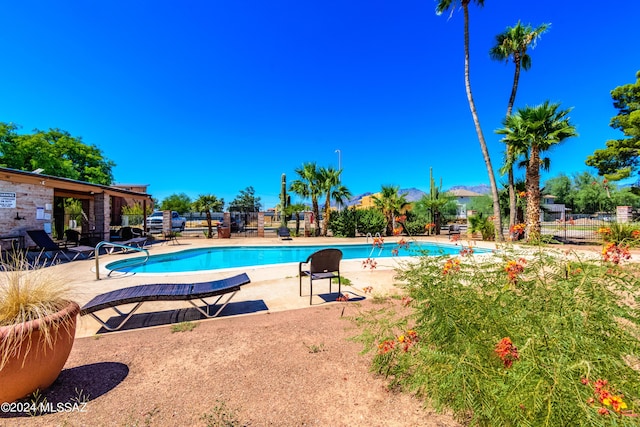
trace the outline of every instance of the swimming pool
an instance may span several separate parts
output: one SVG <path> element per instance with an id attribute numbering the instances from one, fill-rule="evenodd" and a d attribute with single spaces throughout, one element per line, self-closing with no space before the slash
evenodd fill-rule
<path id="1" fill-rule="evenodd" d="M 393 249 L 398 249 L 398 256 L 418 256 L 425 250 L 434 255 L 459 253 L 461 246 L 411 242 L 408 248 L 398 248 L 397 244 L 387 243 L 381 248 L 375 247 L 370 244 L 315 245 L 295 246 L 247 246 L 215 247 L 191 249 L 168 254 L 151 255 L 146 264 L 140 264 L 142 256 L 110 263 L 106 265 L 106 269 L 132 273 L 173 273 L 202 271 L 229 268 L 300 262 L 306 260 L 309 255 L 318 250 L 330 247 L 340 249 L 343 253 L 343 260 L 355 259 L 382 258 L 394 256 Z"/>

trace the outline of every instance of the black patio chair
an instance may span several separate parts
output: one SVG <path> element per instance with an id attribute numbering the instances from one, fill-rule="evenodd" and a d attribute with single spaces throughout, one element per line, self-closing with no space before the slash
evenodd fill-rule
<path id="1" fill-rule="evenodd" d="M 331 294 L 331 283 L 333 278 L 338 278 L 339 289 L 338 293 L 341 294 L 341 287 L 340 264 L 343 254 L 341 250 L 333 248 L 320 250 L 310 255 L 305 262 L 299 262 L 299 273 L 300 295 L 302 297 L 302 276 L 308 276 L 310 281 L 310 305 L 312 304 L 313 290 L 313 280 L 325 279 L 329 279 L 329 291 Z"/>

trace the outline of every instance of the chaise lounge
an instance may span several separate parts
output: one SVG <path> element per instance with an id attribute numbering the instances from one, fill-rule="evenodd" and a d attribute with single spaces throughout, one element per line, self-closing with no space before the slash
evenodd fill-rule
<path id="1" fill-rule="evenodd" d="M 119 330 L 128 321 L 144 302 L 159 301 L 187 301 L 206 317 L 211 318 L 218 316 L 243 285 L 251 282 L 246 272 L 232 277 L 215 281 L 197 283 L 177 284 L 154 284 L 133 286 L 108 292 L 95 297 L 81 308 L 80 315 L 90 315 L 95 319 L 106 329 L 110 331 Z M 94 313 L 111 307 L 119 316 L 125 316 L 116 326 L 110 326 Z M 116 307 L 128 304 L 137 304 L 128 312 L 122 312 Z M 212 315 L 211 309 L 226 295 L 230 295 Z M 212 304 L 207 303 L 204 298 L 218 297 Z M 199 300 L 205 304 L 204 308 L 197 305 L 193 300 Z"/>
<path id="2" fill-rule="evenodd" d="M 60 253 L 65 258 L 69 261 L 75 260 L 79 257 L 87 258 L 93 255 L 95 251 L 95 248 L 90 246 L 78 245 L 74 247 L 62 247 L 52 240 L 50 236 L 43 230 L 26 230 L 27 233 L 31 239 L 40 249 L 40 254 L 52 260 L 50 261 L 54 263 Z M 73 258 L 70 258 L 66 251 L 68 251 L 74 254 Z"/>

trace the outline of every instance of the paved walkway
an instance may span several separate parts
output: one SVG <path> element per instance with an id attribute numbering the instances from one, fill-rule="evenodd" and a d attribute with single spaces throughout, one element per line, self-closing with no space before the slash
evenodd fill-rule
<path id="1" fill-rule="evenodd" d="M 214 280 L 245 272 L 250 276 L 251 283 L 243 287 L 221 314 L 221 316 L 271 312 L 309 307 L 308 281 L 303 280 L 303 297 L 299 296 L 298 263 L 225 269 L 208 272 L 164 275 L 128 275 L 108 278 L 103 266 L 110 262 L 140 255 L 135 253 L 100 255 L 101 280 L 96 279 L 96 259 L 74 261 L 46 268 L 67 283 L 72 291 L 72 298 L 82 306 L 96 295 L 112 290 L 140 284 L 165 283 L 184 283 Z M 348 293 L 352 302 L 366 297 L 364 287 L 373 287 L 372 295 L 402 292 L 394 284 L 395 269 L 403 258 L 380 258 L 376 270 L 364 269 L 360 260 L 342 261 L 340 273 L 351 281 L 351 286 L 343 287 L 343 293 Z M 253 245 L 320 245 L 366 243 L 366 238 L 345 239 L 339 238 L 295 238 L 289 242 L 275 238 L 235 238 L 229 239 L 181 238 L 177 244 L 167 244 L 155 243 L 149 247 L 150 254 L 160 254 L 201 247 Z M 123 330 L 162 325 L 188 320 L 200 320 L 200 314 L 185 301 L 145 303 L 125 326 Z M 97 322 L 89 316 L 81 316 L 76 334 L 79 338 L 105 332 Z M 313 290 L 320 295 L 314 295 L 313 304 L 318 305 L 332 303 L 337 295 L 337 286 L 333 286 L 333 294 L 329 294 L 327 285 L 321 281 Z M 418 240 L 427 242 L 449 244 L 446 235 Z M 473 242 L 478 246 L 494 249 L 496 245 L 491 242 Z M 103 319 L 116 314 L 111 309 L 99 313 Z M 400 238 L 385 238 L 385 244 L 392 244 Z"/>

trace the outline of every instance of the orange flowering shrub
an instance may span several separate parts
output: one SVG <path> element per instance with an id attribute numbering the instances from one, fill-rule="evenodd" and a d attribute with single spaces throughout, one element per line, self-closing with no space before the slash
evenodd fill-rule
<path id="1" fill-rule="evenodd" d="M 363 288 L 363 290 L 365 294 L 370 293 L 372 292 L 373 288 L 372 286 L 367 286 Z"/>
<path id="2" fill-rule="evenodd" d="M 469 247 L 465 248 L 462 248 L 459 252 L 460 256 L 467 257 L 472 256 L 474 252 L 473 248 Z"/>
<path id="3" fill-rule="evenodd" d="M 377 262 L 376 260 L 371 258 L 367 258 L 367 259 L 362 261 L 362 266 L 363 268 L 367 268 L 367 267 L 371 270 L 375 269 L 377 266 Z"/>
<path id="4" fill-rule="evenodd" d="M 519 354 L 516 346 L 514 346 L 510 338 L 506 337 L 496 344 L 494 351 L 503 362 L 505 368 L 510 368 L 515 360 L 519 360 Z"/>
<path id="5" fill-rule="evenodd" d="M 628 246 L 614 243 L 615 242 L 610 242 L 603 248 L 602 253 L 603 260 L 606 262 L 611 262 L 617 265 L 624 260 L 629 260 L 631 257 Z"/>
<path id="6" fill-rule="evenodd" d="M 349 296 L 346 294 L 342 294 L 336 298 L 336 301 L 341 302 L 345 302 L 349 300 Z"/>
<path id="7" fill-rule="evenodd" d="M 386 354 L 393 350 L 398 346 L 406 353 L 412 347 L 418 342 L 418 333 L 414 330 L 409 330 L 404 334 L 397 336 L 396 340 L 386 340 L 382 342 L 378 345 L 378 354 Z"/>
<path id="8" fill-rule="evenodd" d="M 374 247 L 382 248 L 384 245 L 384 239 L 381 237 L 374 237 L 373 239 L 373 243 L 372 243 Z"/>
<path id="9" fill-rule="evenodd" d="M 442 272 L 443 276 L 460 270 L 460 260 L 456 258 L 449 258 L 445 263 Z"/>
<path id="10" fill-rule="evenodd" d="M 516 239 L 518 239 L 523 235 L 526 228 L 526 224 L 524 223 L 520 223 L 518 224 L 514 224 L 514 225 L 510 227 L 510 235 L 514 237 Z"/>
<path id="11" fill-rule="evenodd" d="M 628 407 L 626 403 L 623 401 L 624 395 L 622 394 L 614 394 L 609 387 L 607 380 L 599 379 L 595 381 L 591 382 L 586 378 L 584 378 L 580 381 L 586 386 L 592 386 L 594 393 L 594 397 L 588 399 L 587 402 L 591 407 L 595 407 L 597 403 L 601 405 L 598 409 L 598 414 L 603 415 L 610 415 L 612 412 L 620 415 L 637 417 L 638 415 L 634 414 L 630 411 L 625 411 Z"/>
<path id="12" fill-rule="evenodd" d="M 513 284 L 516 284 L 518 280 L 518 276 L 523 272 L 527 261 L 523 258 L 519 258 L 518 260 L 509 260 L 504 268 L 507 273 L 509 282 Z"/>

